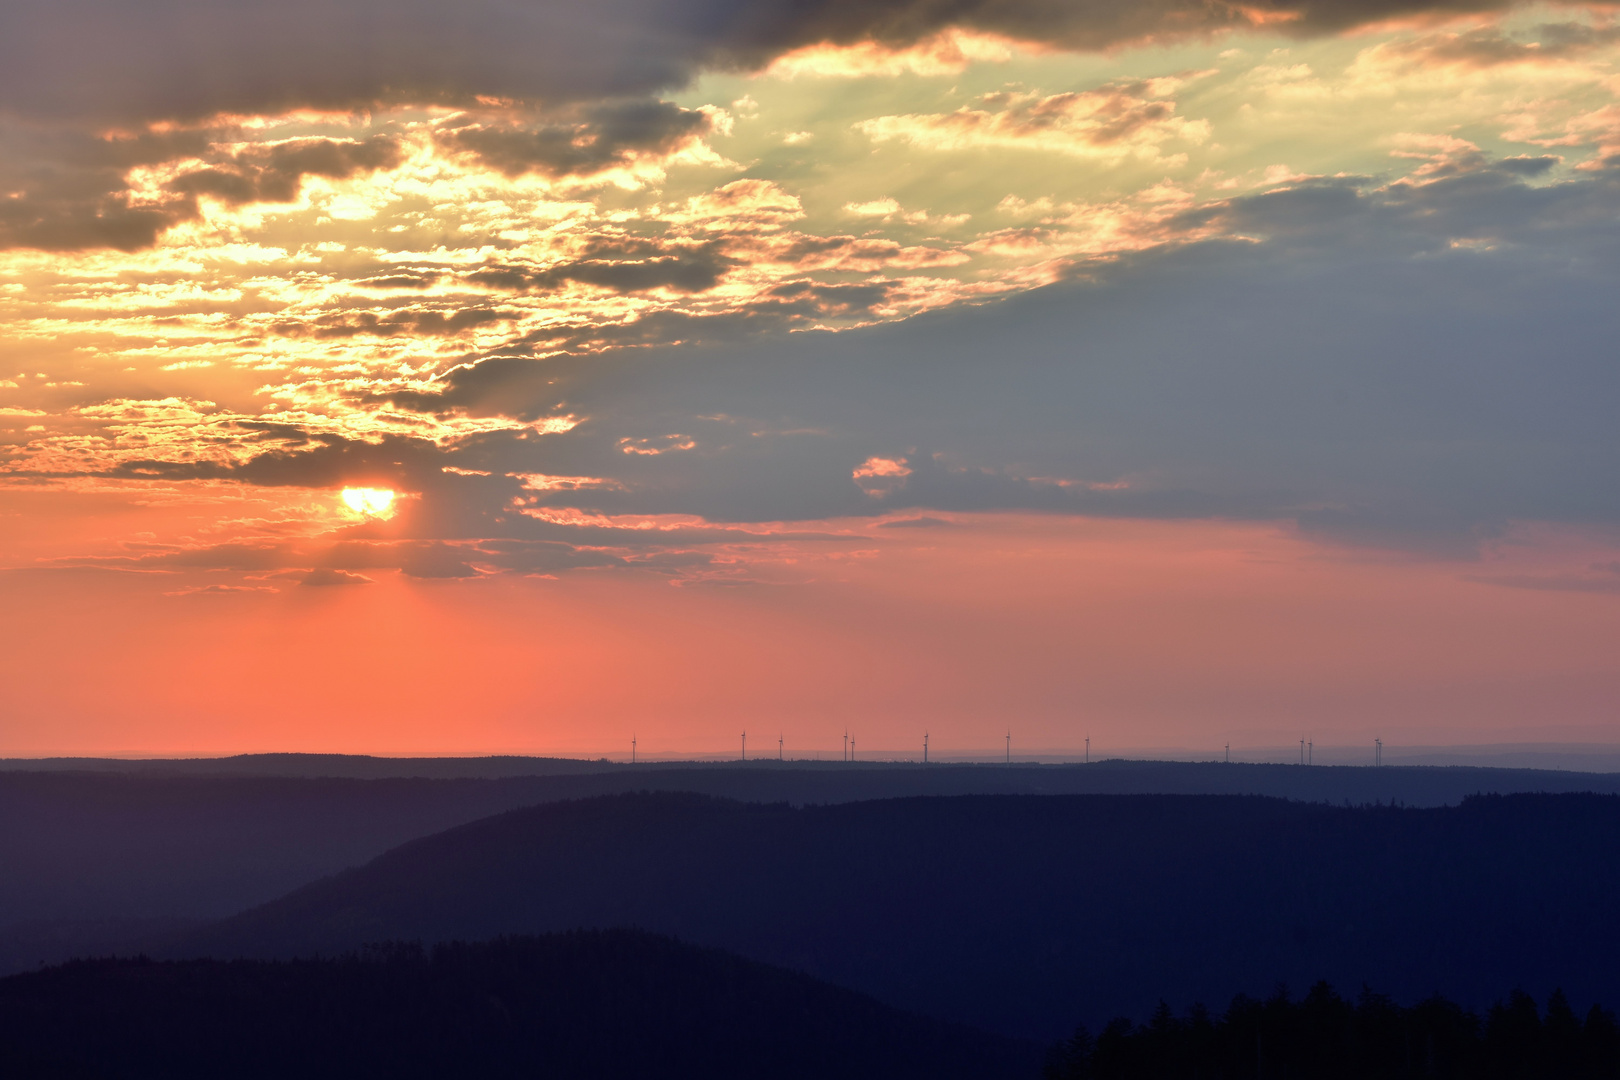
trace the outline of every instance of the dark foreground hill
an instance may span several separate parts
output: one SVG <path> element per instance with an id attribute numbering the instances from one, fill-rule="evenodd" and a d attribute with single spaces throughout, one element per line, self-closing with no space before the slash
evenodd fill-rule
<path id="1" fill-rule="evenodd" d="M 628 1080 L 652 1077 L 753 1080 L 1033 1080 L 1038 1074 L 1038 1047 L 895 1011 L 865 996 L 728 954 L 627 930 L 420 947 L 392 946 L 340 959 L 289 962 L 104 960 L 81 962 L 0 980 L 0 1075 L 20 1077 L 131 1078 L 342 1078 L 551 1077 L 560 1080 Z"/>
<path id="2" fill-rule="evenodd" d="M 1620 799 L 1612 796 L 1487 796 L 1440 809 L 1340 808 L 1253 797 L 1101 796 L 916 798 L 800 808 L 732 802 L 691 795 L 626 795 L 518 810 L 407 844 L 371 862 L 186 938 L 179 955 L 274 955 L 344 951 L 367 941 L 472 939 L 591 926 L 639 926 L 799 969 L 907 1009 L 1043 1040 L 1123 1012 L 1142 1015 L 1162 997 L 1178 1007 L 1325 979 L 1342 986 L 1376 985 L 1409 1002 L 1439 992 L 1476 1008 L 1519 987 L 1543 995 L 1559 984 L 1576 1000 L 1620 1000 L 1620 858 Z"/>

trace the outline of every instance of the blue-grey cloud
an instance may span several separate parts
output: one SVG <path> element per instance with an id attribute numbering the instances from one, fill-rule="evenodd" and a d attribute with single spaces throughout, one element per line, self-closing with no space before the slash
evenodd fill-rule
<path id="1" fill-rule="evenodd" d="M 538 360 L 505 357 L 453 372 L 432 407 L 526 415 L 561 406 L 588 419 L 568 434 L 546 436 L 522 447 L 532 471 L 611 478 L 613 485 L 538 494 L 539 502 L 607 512 L 683 512 L 721 520 L 802 519 L 914 509 L 967 510 L 1022 508 L 1086 514 L 1292 518 L 1308 529 L 1354 541 L 1460 549 L 1516 518 L 1598 523 L 1620 520 L 1620 439 L 1611 420 L 1620 401 L 1620 370 L 1612 349 L 1620 324 L 1613 298 L 1620 283 L 1620 186 L 1610 174 L 1534 186 L 1514 167 L 1483 162 L 1428 184 L 1329 180 L 1229 202 L 1189 218 L 1188 229 L 1212 224 L 1262 241 L 1171 245 L 1009 301 L 856 331 L 761 340 L 719 334 L 707 343 Z M 904 463 L 875 493 L 852 478 L 872 458 Z M 675 433 L 691 448 L 650 454 L 625 450 Z"/>

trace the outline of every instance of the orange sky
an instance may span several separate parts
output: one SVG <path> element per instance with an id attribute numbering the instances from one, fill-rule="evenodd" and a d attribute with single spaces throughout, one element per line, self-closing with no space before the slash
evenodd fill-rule
<path id="1" fill-rule="evenodd" d="M 1608 5 L 1406 0 L 1267 0 L 1259 5 L 882 2 L 389 0 L 389 34 L 377 36 L 370 0 L 221 6 L 204 27 L 184 1 L 16 0 L 0 9 L 0 755 L 270 751 L 622 753 L 729 752 L 744 726 L 801 751 L 836 749 L 847 725 L 869 750 L 996 749 L 1009 726 L 1026 749 L 1218 747 L 1620 740 L 1620 427 L 1620 16 Z"/>
<path id="2" fill-rule="evenodd" d="M 995 747 L 1009 725 L 1022 748 L 1144 747 L 1282 746 L 1307 735 L 1321 744 L 1612 739 L 1620 608 L 1610 596 L 1566 589 L 1506 587 L 1470 579 L 1558 569 L 1518 565 L 1511 549 L 1478 565 L 1368 555 L 1307 545 L 1279 527 L 987 515 L 926 529 L 896 530 L 836 556 L 809 552 L 798 583 L 675 587 L 660 577 L 617 574 L 434 583 L 385 573 L 369 586 L 174 595 L 210 577 L 87 570 L 11 574 L 0 630 L 8 712 L 1 752 L 14 755 L 110 753 L 185 754 L 259 751 L 620 753 L 634 731 L 645 753 L 729 751 L 745 726 L 763 746 L 781 732 L 790 751 L 836 750 L 846 722 L 866 747 L 905 750 L 928 728 L 937 753 Z"/>

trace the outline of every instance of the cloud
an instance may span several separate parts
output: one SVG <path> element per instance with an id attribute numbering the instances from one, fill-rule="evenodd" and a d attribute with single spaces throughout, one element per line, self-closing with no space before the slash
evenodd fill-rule
<path id="1" fill-rule="evenodd" d="M 330 568 L 318 568 L 303 575 L 300 579 L 301 585 L 322 587 L 329 586 L 363 585 L 374 583 L 373 579 L 357 574 Z"/>
<path id="2" fill-rule="evenodd" d="M 935 76 L 958 73 L 974 62 L 999 62 L 1011 59 L 1012 51 L 1007 40 L 999 35 L 975 33 L 949 29 L 932 34 L 910 45 L 895 47 L 868 39 L 849 44 L 818 43 L 794 49 L 776 58 L 768 67 L 768 73 L 774 77 L 790 79 L 803 76 L 851 78 L 908 74 Z"/>
<path id="3" fill-rule="evenodd" d="M 59 558 L 49 564 L 59 568 L 93 568 L 176 574 L 204 572 L 244 574 L 249 583 L 281 578 L 312 586 L 374 584 L 362 571 L 394 570 L 417 580 L 464 580 L 502 573 L 556 575 L 580 571 L 614 571 L 684 577 L 711 569 L 716 558 L 700 546 L 760 539 L 734 530 L 613 528 L 583 524 L 561 526 L 520 518 L 533 532 L 569 535 L 572 541 L 537 537 L 497 536 L 471 540 L 406 539 L 359 537 L 362 528 L 297 540 L 257 541 L 187 547 L 161 546 L 152 551 L 135 544 L 129 554 Z M 270 585 L 210 583 L 186 586 L 166 593 L 175 596 L 237 592 L 276 592 Z"/>
<path id="4" fill-rule="evenodd" d="M 133 251 L 152 246 L 167 229 L 199 217 L 198 197 L 209 197 L 230 205 L 295 201 L 307 175 L 341 179 L 397 165 L 401 156 L 396 138 L 377 136 L 361 141 L 314 138 L 250 147 L 234 153 L 218 149 L 233 133 L 221 128 L 90 135 L 69 130 L 48 132 L 0 125 L 0 223 L 0 249 L 27 248 L 50 251 L 76 251 L 100 248 Z M 132 169 L 173 173 L 170 178 L 142 190 L 130 181 Z"/>
<path id="5" fill-rule="evenodd" d="M 1374 47 L 1364 62 L 1429 66 L 1450 65 L 1472 68 L 1488 68 L 1514 64 L 1550 64 L 1585 54 L 1620 41 L 1620 28 L 1570 22 L 1539 25 L 1526 32 L 1510 33 L 1494 25 L 1430 34 L 1409 40 L 1386 42 Z"/>
<path id="6" fill-rule="evenodd" d="M 1190 121 L 1175 114 L 1175 102 L 1167 97 L 1184 82 L 1181 78 L 1117 82 L 1093 90 L 1044 96 L 1036 92 L 1002 91 L 981 96 L 978 108 L 963 107 L 951 113 L 880 116 L 858 123 L 854 126 L 876 142 L 901 141 L 918 148 L 938 151 L 1023 149 L 1115 160 L 1131 156 L 1156 161 L 1160 145 L 1173 137 L 1197 143 L 1208 139 L 1208 121 Z M 874 203 L 845 208 L 855 213 L 878 214 L 897 212 L 900 207 Z"/>
<path id="7" fill-rule="evenodd" d="M 666 206 L 692 231 L 653 239 L 604 233 L 506 252 L 484 271 L 414 253 L 394 276 L 364 260 L 353 280 L 434 278 L 434 291 L 400 297 L 401 308 L 329 310 L 302 323 L 312 335 L 453 331 L 464 310 L 486 349 L 450 356 L 439 378 L 427 367 L 318 385 L 346 410 L 252 420 L 200 401 L 119 399 L 75 409 L 73 420 L 95 430 L 58 456 L 52 474 L 160 482 L 204 480 L 288 488 L 384 487 L 409 494 L 394 521 L 356 525 L 345 537 L 393 545 L 388 566 L 424 576 L 463 577 L 563 564 L 628 569 L 638 555 L 748 542 L 753 525 L 850 517 L 878 521 L 955 511 L 1018 510 L 1108 516 L 1286 519 L 1311 536 L 1428 551 L 1463 552 L 1517 520 L 1620 521 L 1610 476 L 1620 460 L 1610 404 L 1620 396 L 1613 365 L 1620 172 L 1560 172 L 1547 157 L 1496 159 L 1456 134 L 1410 131 L 1391 143 L 1409 178 L 1290 176 L 1270 191 L 1204 204 L 1155 192 L 1149 232 L 1111 258 L 1060 244 L 1088 208 L 1046 204 L 1042 222 L 995 239 L 1040 245 L 1048 287 L 1002 300 L 916 277 L 824 282 L 797 273 L 799 265 L 881 267 L 908 248 L 793 233 L 799 201 L 769 182 L 748 179 Z M 729 279 L 717 303 L 641 310 L 614 296 L 608 318 L 506 328 L 502 308 L 469 306 L 438 294 L 451 283 L 521 295 L 613 269 L 590 288 L 630 289 L 671 260 Z M 226 553 L 240 570 L 330 565 L 249 546 Z M 982 301 L 878 326 L 939 296 Z M 759 277 L 740 299 L 729 286 L 764 265 L 786 268 L 788 281 Z M 724 207 L 752 226 L 738 235 L 707 225 Z M 366 570 L 358 547 L 335 569 Z"/>
<path id="8" fill-rule="evenodd" d="M 163 595 L 176 596 L 209 595 L 250 593 L 273 593 L 280 590 L 267 586 L 247 586 L 216 584 L 193 586 L 167 592 Z"/>
<path id="9" fill-rule="evenodd" d="M 262 202 L 290 202 L 296 200 L 306 175 L 342 179 L 399 165 L 402 155 L 398 139 L 385 134 L 358 141 L 323 138 L 296 139 L 265 146 L 252 147 L 232 155 L 222 164 L 184 172 L 166 185 L 168 190 L 191 196 L 204 195 L 214 197 L 229 205 Z"/>
<path id="10" fill-rule="evenodd" d="M 936 528 L 953 526 L 955 523 L 947 519 L 928 516 L 904 518 L 881 522 L 877 527 L 884 528 Z"/>
<path id="11" fill-rule="evenodd" d="M 296 108 L 348 110 L 390 103 L 475 105 L 479 96 L 563 102 L 641 95 L 682 84 L 705 67 L 760 69 L 779 57 L 819 43 L 907 50 L 956 27 L 973 41 L 984 35 L 1060 48 L 1094 50 L 1153 39 L 1183 39 L 1257 27 L 1300 35 L 1330 33 L 1398 18 L 1502 10 L 1501 0 L 1260 0 L 1245 4 L 1178 0 L 1125 4 L 1092 0 L 875 0 L 859 4 L 770 0 L 617 0 L 585 6 L 554 0 L 517 4 L 472 0 L 451 6 L 421 0 L 289 0 L 270 6 L 245 0 L 149 0 L 136 6 L 115 0 L 13 0 L 0 10 L 0 108 L 18 114 L 134 120 L 280 112 Z"/>
<path id="12" fill-rule="evenodd" d="M 1075 279 L 1004 300 L 851 331 L 774 336 L 764 351 L 733 322 L 690 320 L 672 332 L 688 343 L 529 360 L 510 355 L 455 369 L 418 407 L 523 416 L 551 407 L 585 418 L 569 432 L 503 448 L 546 461 L 542 471 L 612 480 L 595 486 L 530 493 L 535 505 L 604 514 L 687 513 L 722 522 L 1008 509 L 1116 516 L 1291 519 L 1317 538 L 1446 553 L 1466 552 L 1513 521 L 1620 522 L 1620 500 L 1608 479 L 1620 463 L 1610 404 L 1620 396 L 1610 343 L 1620 328 L 1612 297 L 1620 282 L 1620 231 L 1611 212 L 1620 187 L 1608 174 L 1527 185 L 1523 164 L 1435 145 L 1418 147 L 1444 163 L 1426 176 L 1384 184 L 1358 177 L 1311 180 L 1170 215 L 1167 231 L 1189 239 L 1074 267 Z M 626 455 L 625 443 L 671 432 L 693 445 L 679 454 Z"/>
<path id="13" fill-rule="evenodd" d="M 566 176 L 589 177 L 666 156 L 692 146 L 716 128 L 719 117 L 711 111 L 686 109 L 658 99 L 591 103 L 551 115 L 538 124 L 486 123 L 469 116 L 446 124 L 434 136 L 442 151 L 466 156 L 511 178 L 533 172 L 553 179 Z"/>
<path id="14" fill-rule="evenodd" d="M 740 262 L 723 254 L 718 243 L 669 243 L 640 237 L 602 237 L 589 241 L 577 250 L 578 257 L 546 264 L 490 263 L 466 275 L 465 281 L 488 288 L 521 293 L 555 291 L 572 282 L 620 293 L 642 292 L 661 288 L 680 293 L 702 293 L 715 287 L 726 272 Z"/>
<path id="15" fill-rule="evenodd" d="M 142 200 L 132 191 L 124 176 L 132 168 L 202 151 L 208 143 L 203 133 L 147 133 L 132 139 L 109 139 L 69 131 L 48 133 L 0 121 L 0 240 L 0 249 L 24 247 L 52 251 L 65 251 L 101 247 L 130 251 L 150 246 L 161 232 L 198 213 L 194 200 L 172 195 L 154 200 Z"/>
<path id="16" fill-rule="evenodd" d="M 1472 582 L 1511 588 L 1561 592 L 1580 592 L 1609 595 L 1620 593 L 1620 579 L 1575 575 L 1542 574 L 1538 575 L 1468 575 L 1464 579 Z"/>
<path id="17" fill-rule="evenodd" d="M 771 181 L 751 178 L 734 181 L 708 192 L 690 198 L 680 206 L 664 212 L 663 219 L 671 223 L 712 230 L 723 230 L 729 233 L 773 230 L 805 216 L 800 200 Z"/>
<path id="18" fill-rule="evenodd" d="M 340 339 L 361 336 L 394 337 L 420 337 L 451 336 L 519 318 L 522 312 L 495 307 L 466 307 L 447 305 L 400 308 L 383 311 L 351 310 L 331 313 L 301 320 L 289 319 L 274 321 L 269 328 L 270 332 L 284 337 L 308 337 L 316 339 Z"/>

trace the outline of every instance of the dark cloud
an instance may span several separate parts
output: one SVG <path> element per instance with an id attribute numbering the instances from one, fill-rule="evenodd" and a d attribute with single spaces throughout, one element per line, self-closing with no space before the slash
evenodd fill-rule
<path id="1" fill-rule="evenodd" d="M 603 0 L 587 5 L 559 0 L 471 0 L 451 5 L 423 0 L 161 0 L 11 0 L 0 9 L 0 108 L 13 113 L 135 120 L 276 111 L 302 106 L 348 109 L 389 102 L 474 104 L 479 95 L 562 102 L 642 95 L 683 83 L 704 67 L 757 68 L 784 52 L 806 44 L 873 39 L 900 47 L 954 25 L 1069 49 L 1101 49 L 1143 39 L 1196 37 L 1259 25 L 1295 35 L 1323 34 L 1403 16 L 1501 10 L 1506 0 L 1145 0 L 1134 4 L 1105 0 L 781 0 Z M 541 146 L 527 155 L 568 169 L 566 152 Z M 511 150 L 488 148 L 517 162 L 525 158 L 520 138 Z"/>
<path id="2" fill-rule="evenodd" d="M 0 249 L 24 247 L 50 251 L 64 251 L 103 248 L 131 251 L 150 246 L 164 230 L 197 215 L 195 201 L 178 195 L 153 202 L 137 201 L 124 178 L 129 169 L 204 153 L 211 139 L 208 131 L 148 132 L 132 137 L 104 137 L 73 131 L 0 124 L 0 219 Z"/>
<path id="3" fill-rule="evenodd" d="M 906 518 L 882 522 L 878 527 L 883 528 L 932 528 L 953 526 L 953 522 L 947 519 L 923 516 L 922 517 Z"/>
<path id="4" fill-rule="evenodd" d="M 554 178 L 565 176 L 589 176 L 632 163 L 641 155 L 665 155 L 709 132 L 713 123 L 710 114 L 655 99 L 595 103 L 573 108 L 526 126 L 510 123 L 490 124 L 471 119 L 438 130 L 435 140 L 443 151 L 467 156 L 512 178 L 532 172 Z"/>
<path id="5" fill-rule="evenodd" d="M 362 141 L 344 141 L 321 138 L 301 139 L 245 150 L 219 165 L 183 173 L 168 185 L 170 190 L 190 196 L 207 195 L 232 205 L 259 202 L 290 202 L 297 199 L 305 176 L 345 179 L 358 174 L 394 167 L 402 159 L 398 139 L 380 134 Z"/>
<path id="6" fill-rule="evenodd" d="M 1556 156 L 1524 156 L 1506 157 L 1498 162 L 1498 167 L 1504 171 L 1519 176 L 1531 177 L 1544 175 L 1561 162 Z"/>
<path id="7" fill-rule="evenodd" d="M 580 258 L 541 267 L 506 264 L 489 265 L 466 275 L 467 282 L 489 288 L 515 292 L 551 292 L 572 281 L 625 294 L 663 288 L 682 293 L 699 293 L 713 288 L 738 261 L 721 253 L 718 243 L 692 244 L 670 244 L 636 238 L 615 239 L 589 244 Z"/>
<path id="8" fill-rule="evenodd" d="M 486 307 L 456 307 L 452 308 L 409 308 L 380 312 L 365 310 L 352 310 L 329 314 L 306 320 L 281 320 L 272 324 L 271 331 L 281 336 L 338 339 L 360 336 L 453 336 L 473 329 L 516 319 L 522 314 L 517 310 Z"/>
<path id="9" fill-rule="evenodd" d="M 47 251 L 72 251 L 101 248 L 134 251 L 151 246 L 162 233 L 175 225 L 196 216 L 196 205 L 188 200 L 176 200 L 156 206 L 133 206 L 126 190 L 73 192 L 73 186 L 46 186 L 0 202 L 0 249 L 25 248 Z"/>
<path id="10" fill-rule="evenodd" d="M 381 290 L 422 290 L 430 287 L 443 278 L 443 274 L 436 271 L 419 271 L 406 269 L 392 274 L 354 280 L 352 284 L 367 288 Z"/>
<path id="11" fill-rule="evenodd" d="M 286 202 L 296 199 L 305 176 L 316 175 L 339 179 L 396 164 L 400 158 L 396 140 L 382 135 L 360 142 L 311 138 L 248 150 L 181 174 L 158 197 L 133 193 L 125 177 L 130 168 L 211 155 L 213 143 L 228 134 L 218 129 L 90 136 L 69 131 L 47 132 L 13 128 L 0 131 L 0 186 L 9 196 L 0 199 L 0 247 L 63 251 L 103 248 L 132 251 L 151 246 L 165 230 L 198 216 L 198 196 L 210 196 L 234 205 L 252 202 Z"/>
<path id="12" fill-rule="evenodd" d="M 433 441 L 391 435 L 372 442 L 324 433 L 302 434 L 295 441 L 276 431 L 277 436 L 292 445 L 266 451 L 239 465 L 205 461 L 180 462 L 132 460 L 117 467 L 111 475 L 147 479 L 235 479 L 260 486 L 285 487 L 340 488 L 347 486 L 368 486 L 395 489 L 419 490 L 442 474 L 443 458 Z"/>
<path id="13" fill-rule="evenodd" d="M 796 315 L 814 319 L 869 316 L 888 301 L 896 286 L 891 282 L 877 282 L 830 284 L 803 280 L 783 283 L 768 290 L 765 295 L 777 303 L 773 312 L 783 318 Z M 772 311 L 770 304 L 761 304 L 760 311 Z"/>

